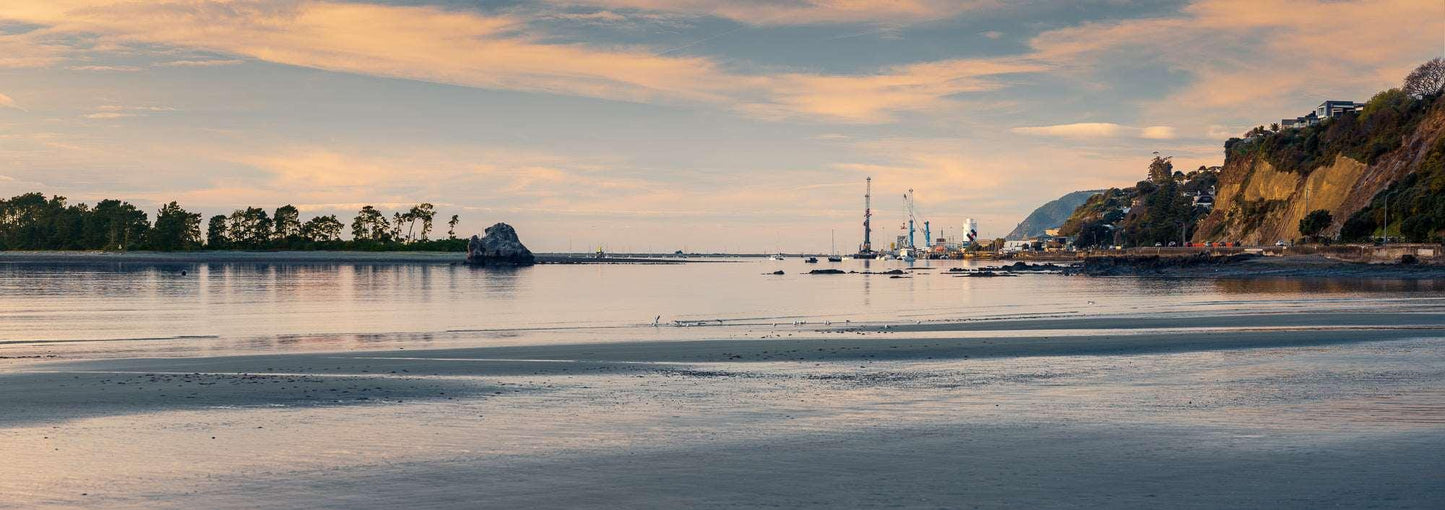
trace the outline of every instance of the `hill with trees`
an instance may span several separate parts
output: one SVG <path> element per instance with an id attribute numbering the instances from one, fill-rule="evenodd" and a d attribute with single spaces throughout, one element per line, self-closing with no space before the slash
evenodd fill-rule
<path id="1" fill-rule="evenodd" d="M 1207 207 L 1195 205 L 1194 195 L 1213 189 L 1218 178 L 1218 170 L 1205 167 L 1186 173 L 1174 170 L 1171 157 L 1155 155 L 1148 168 L 1148 178 L 1127 189 L 1112 188 L 1090 197 L 1072 213 L 1059 229 L 1062 235 L 1075 237 L 1075 245 L 1084 248 L 1120 245 L 1125 246 L 1179 245 L 1184 243 L 1192 233 L 1198 221 L 1207 214 Z"/>
<path id="2" fill-rule="evenodd" d="M 112 199 L 102 200 L 92 207 L 84 203 L 72 204 L 64 197 L 31 192 L 0 201 L 0 250 L 93 250 L 116 251 L 144 250 L 167 251 L 211 250 L 352 250 L 377 251 L 465 251 L 467 240 L 457 238 L 455 228 L 460 218 L 453 214 L 447 222 L 448 230 L 444 239 L 431 239 L 437 212 L 432 204 L 422 203 L 388 217 L 370 205 L 364 206 L 350 224 L 351 239 L 342 239 L 347 226 L 334 215 L 316 216 L 301 222 L 300 210 L 290 204 L 270 211 L 258 207 L 238 209 L 228 215 L 214 215 L 206 222 L 204 233 L 200 214 L 187 211 L 173 201 L 158 208 L 153 224 L 146 212 L 129 203 Z"/>

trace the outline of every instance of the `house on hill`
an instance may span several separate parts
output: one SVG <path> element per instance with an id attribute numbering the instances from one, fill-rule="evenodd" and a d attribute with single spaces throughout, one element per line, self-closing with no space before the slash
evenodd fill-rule
<path id="1" fill-rule="evenodd" d="M 1309 113 L 1303 116 L 1292 119 L 1282 119 L 1280 123 L 1281 128 L 1296 128 L 1309 126 L 1317 124 L 1324 120 L 1334 118 L 1347 113 L 1356 113 L 1364 108 L 1364 104 L 1351 101 L 1335 100 L 1326 100 Z"/>

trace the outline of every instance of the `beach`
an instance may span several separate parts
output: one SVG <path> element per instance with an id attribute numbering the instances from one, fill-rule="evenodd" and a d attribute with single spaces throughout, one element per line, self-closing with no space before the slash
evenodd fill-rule
<path id="1" fill-rule="evenodd" d="M 1445 494 L 1445 309 L 1413 306 L 1407 310 L 1197 314 L 1171 318 L 1123 316 L 912 323 L 740 325 L 665 329 L 658 339 L 429 349 L 382 348 L 213 355 L 161 342 L 145 356 L 96 356 L 77 345 L 6 350 L 0 362 L 0 442 L 8 456 L 0 471 L 3 506 L 275 508 L 305 506 L 358 508 L 677 507 L 1117 508 L 1121 507 L 1430 508 Z"/>

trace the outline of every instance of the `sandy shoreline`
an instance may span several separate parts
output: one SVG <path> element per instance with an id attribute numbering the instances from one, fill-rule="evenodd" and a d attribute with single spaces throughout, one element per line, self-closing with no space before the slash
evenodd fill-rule
<path id="1" fill-rule="evenodd" d="M 385 508 L 400 505 L 457 508 L 694 506 L 708 508 L 783 507 L 1220 507 L 1314 508 L 1325 505 L 1425 508 L 1445 495 L 1445 377 L 1445 313 L 1204 314 L 1186 319 L 1102 317 L 891 325 L 866 331 L 796 327 L 795 337 L 561 344 L 121 359 L 11 360 L 0 368 L 0 445 L 11 457 L 0 469 L 0 491 L 20 506 L 287 507 Z"/>

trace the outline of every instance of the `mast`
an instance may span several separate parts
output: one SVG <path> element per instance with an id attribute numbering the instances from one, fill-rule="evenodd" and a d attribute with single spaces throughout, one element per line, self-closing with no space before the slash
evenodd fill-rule
<path id="1" fill-rule="evenodd" d="M 866 179 L 867 185 L 865 193 L 865 218 L 863 223 L 864 231 L 864 235 L 863 242 L 860 249 L 860 254 L 872 254 L 871 243 L 871 176 Z"/>

